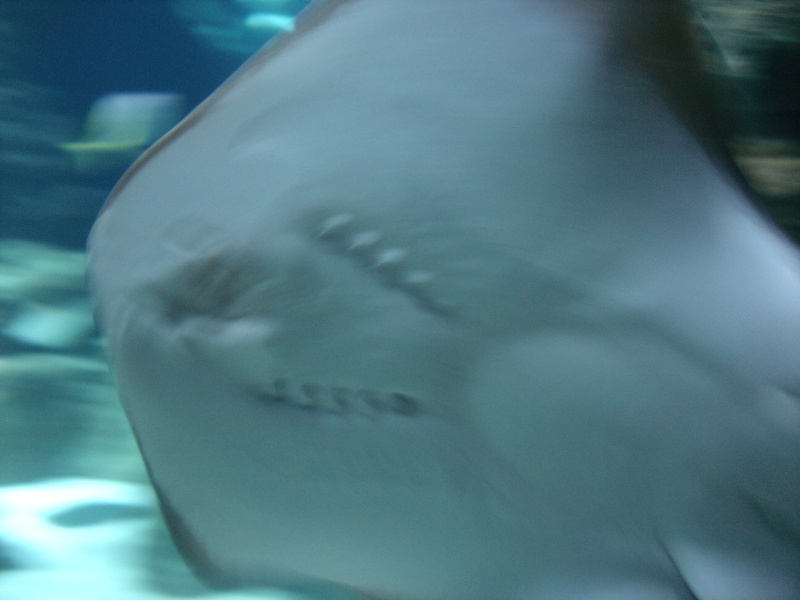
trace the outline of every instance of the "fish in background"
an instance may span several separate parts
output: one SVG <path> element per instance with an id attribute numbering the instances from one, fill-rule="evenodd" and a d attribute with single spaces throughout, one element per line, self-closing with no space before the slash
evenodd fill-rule
<path id="1" fill-rule="evenodd" d="M 101 97 L 94 102 L 86 118 L 84 134 L 80 140 L 59 144 L 60 148 L 71 155 L 75 169 L 83 173 L 95 173 L 111 170 L 116 167 L 129 165 L 146 147 L 154 142 L 180 121 L 185 112 L 184 108 L 185 100 L 181 95 L 174 93 L 137 92 L 109 94 Z"/>
<path id="2" fill-rule="evenodd" d="M 115 188 L 89 236 L 88 271 L 97 322 L 105 334 L 118 387 L 174 540 L 195 570 L 213 585 L 331 586 L 390 600 L 685 600 L 786 600 L 800 596 L 800 254 L 758 210 L 727 153 L 688 24 L 688 7 L 678 0 L 331 0 L 314 3 L 290 34 L 273 41 L 134 165 Z"/>

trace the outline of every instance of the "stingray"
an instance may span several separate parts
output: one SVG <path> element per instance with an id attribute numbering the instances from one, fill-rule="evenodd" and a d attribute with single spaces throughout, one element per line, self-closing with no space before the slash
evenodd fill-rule
<path id="1" fill-rule="evenodd" d="M 503 0 L 334 0 L 314 4 L 289 34 L 269 44 L 134 165 L 114 190 L 90 233 L 88 256 L 89 285 L 120 393 L 173 537 L 193 569 L 214 585 L 326 585 L 392 600 L 639 600 L 784 600 L 800 597 L 800 254 L 759 210 L 725 150 L 684 4 L 675 1 Z"/>

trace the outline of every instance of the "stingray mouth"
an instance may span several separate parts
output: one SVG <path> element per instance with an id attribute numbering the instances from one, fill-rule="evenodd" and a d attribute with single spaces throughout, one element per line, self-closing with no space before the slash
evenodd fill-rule
<path id="1" fill-rule="evenodd" d="M 256 396 L 259 402 L 273 406 L 283 406 L 303 411 L 342 415 L 382 416 L 393 415 L 408 417 L 417 416 L 421 411 L 421 403 L 417 398 L 405 393 L 393 391 L 388 392 L 339 386 L 331 386 L 308 382 L 299 383 L 287 378 L 277 378 L 265 389 L 259 391 Z"/>

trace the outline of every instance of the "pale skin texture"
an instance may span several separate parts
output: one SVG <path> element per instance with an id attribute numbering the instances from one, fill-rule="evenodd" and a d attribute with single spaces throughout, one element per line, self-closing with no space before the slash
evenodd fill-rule
<path id="1" fill-rule="evenodd" d="M 721 151 L 671 2 L 612 3 L 559 0 L 353 0 L 325 3 L 296 33 L 256 57 L 132 169 L 115 191 L 91 234 L 89 250 L 90 285 L 123 400 L 177 541 L 197 571 L 214 581 L 341 585 L 379 598 L 409 600 L 626 599 L 777 600 L 800 597 L 800 407 L 800 263 L 797 252 L 753 207 Z"/>

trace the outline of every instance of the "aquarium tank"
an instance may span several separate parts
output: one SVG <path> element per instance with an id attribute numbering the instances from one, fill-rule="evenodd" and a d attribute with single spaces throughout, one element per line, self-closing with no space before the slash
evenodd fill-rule
<path id="1" fill-rule="evenodd" d="M 271 588 L 225 591 L 209 589 L 192 574 L 172 545 L 109 371 L 103 339 L 98 334 L 85 289 L 85 244 L 88 232 L 111 189 L 136 158 L 206 98 L 255 52 L 274 37 L 291 33 L 310 0 L 3 0 L 0 4 L 0 599 L 125 599 L 183 598 L 297 600 L 312 598 L 314 594 Z M 718 91 L 717 100 L 724 114 L 728 144 L 759 205 L 794 241 L 800 241 L 800 13 L 794 0 L 695 0 L 693 7 L 706 68 Z"/>

